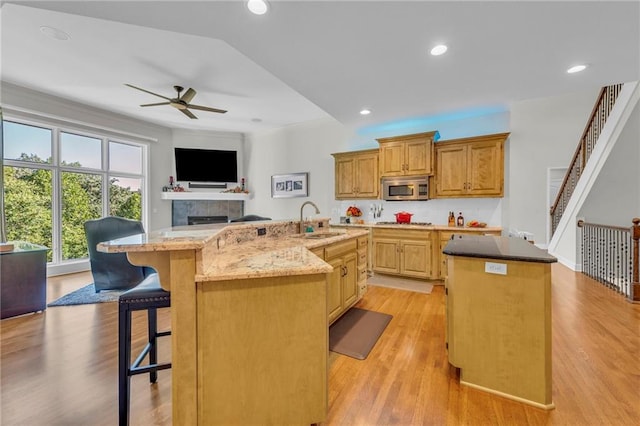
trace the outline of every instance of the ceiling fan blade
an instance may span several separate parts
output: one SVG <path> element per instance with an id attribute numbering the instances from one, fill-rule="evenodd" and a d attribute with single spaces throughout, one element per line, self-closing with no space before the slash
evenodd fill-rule
<path id="1" fill-rule="evenodd" d="M 197 93 L 194 89 L 190 88 L 180 97 L 180 100 L 185 101 L 183 102 L 189 103 Z"/>
<path id="2" fill-rule="evenodd" d="M 158 103 L 155 103 L 139 105 L 142 107 L 158 106 L 165 105 L 170 105 L 170 102 L 162 102 Z"/>
<path id="3" fill-rule="evenodd" d="M 225 113 L 228 111 L 226 110 L 219 109 L 203 106 L 189 104 L 188 107 L 192 109 L 206 111 L 220 113 Z"/>
<path id="4" fill-rule="evenodd" d="M 181 113 L 182 112 L 190 118 L 193 119 L 197 119 L 197 117 L 187 109 L 180 109 Z"/>
<path id="5" fill-rule="evenodd" d="M 141 88 L 134 86 L 130 84 L 124 84 L 127 86 L 141 91 L 170 101 L 171 99 L 162 95 L 157 94 Z"/>

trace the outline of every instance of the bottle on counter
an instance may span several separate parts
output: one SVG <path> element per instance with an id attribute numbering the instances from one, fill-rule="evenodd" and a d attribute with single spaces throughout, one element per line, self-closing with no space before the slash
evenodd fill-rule
<path id="1" fill-rule="evenodd" d="M 448 221 L 448 226 L 452 227 L 456 225 L 456 221 L 453 210 L 449 212 Z"/>
<path id="2" fill-rule="evenodd" d="M 458 217 L 457 218 L 457 226 L 459 227 L 463 227 L 464 225 L 464 217 L 463 217 L 461 212 L 460 212 Z"/>

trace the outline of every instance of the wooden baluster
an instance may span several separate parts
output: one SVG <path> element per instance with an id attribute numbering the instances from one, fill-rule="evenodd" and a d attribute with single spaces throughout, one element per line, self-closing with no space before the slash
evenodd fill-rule
<path id="1" fill-rule="evenodd" d="M 630 300 L 634 302 L 640 302 L 640 264 L 639 260 L 640 252 L 639 244 L 640 238 L 640 218 L 634 218 L 632 221 L 633 225 L 631 231 L 633 243 L 632 270 L 632 281 L 630 294 Z"/>

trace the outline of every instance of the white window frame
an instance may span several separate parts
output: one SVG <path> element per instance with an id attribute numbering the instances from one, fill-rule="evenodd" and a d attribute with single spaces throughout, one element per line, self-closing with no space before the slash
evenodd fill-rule
<path id="1" fill-rule="evenodd" d="M 51 130 L 51 163 L 35 163 L 4 159 L 4 164 L 8 166 L 33 168 L 50 170 L 52 174 L 52 254 L 52 261 L 47 263 L 47 275 L 50 276 L 90 270 L 89 258 L 62 260 L 61 187 L 61 172 L 67 172 L 97 174 L 102 176 L 102 217 L 108 215 L 109 201 L 109 189 L 108 184 L 110 177 L 116 177 L 140 179 L 141 183 L 142 202 L 141 221 L 146 230 L 148 226 L 149 196 L 148 190 L 149 168 L 149 143 L 141 141 L 135 141 L 110 135 L 108 131 L 103 132 L 99 130 L 91 131 L 85 129 L 77 128 L 72 125 L 61 125 L 49 122 L 45 119 L 41 120 L 26 119 L 5 114 L 3 120 L 29 126 L 33 126 Z M 99 139 L 101 143 L 102 160 L 100 169 L 85 167 L 67 167 L 60 165 L 61 157 L 61 147 L 60 136 L 62 132 Z M 142 148 L 142 163 L 141 174 L 135 174 L 110 171 L 109 146 L 110 141 Z"/>

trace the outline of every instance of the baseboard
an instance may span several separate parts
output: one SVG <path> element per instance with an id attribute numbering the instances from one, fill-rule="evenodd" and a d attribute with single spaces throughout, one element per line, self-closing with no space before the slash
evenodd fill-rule
<path id="1" fill-rule="evenodd" d="M 555 254 L 551 254 L 559 260 L 557 261 L 572 270 L 577 272 L 581 272 L 581 265 L 562 257 Z"/>

